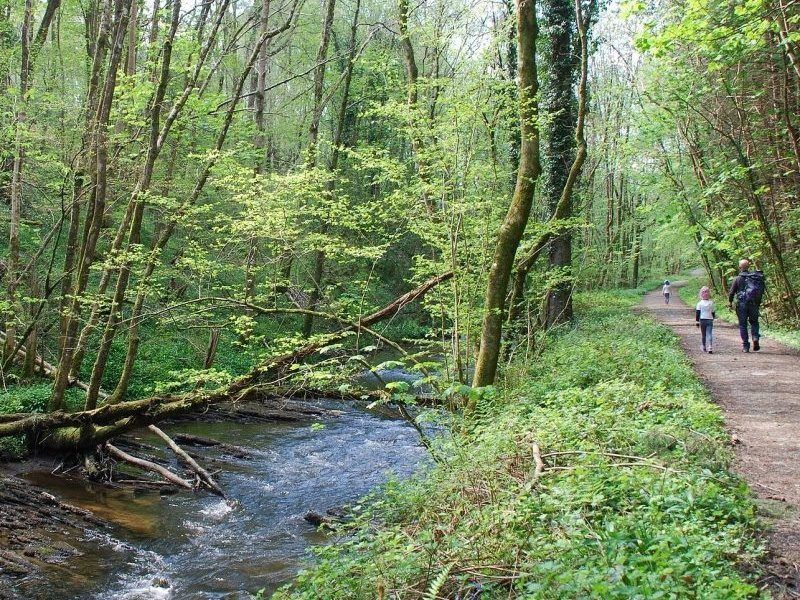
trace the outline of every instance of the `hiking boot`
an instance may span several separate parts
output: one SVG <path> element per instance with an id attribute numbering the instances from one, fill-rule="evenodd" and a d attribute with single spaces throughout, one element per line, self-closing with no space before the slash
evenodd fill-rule
<path id="1" fill-rule="evenodd" d="M 760 346 L 758 338 L 753 341 L 753 351 L 758 351 L 760 350 Z"/>
<path id="2" fill-rule="evenodd" d="M 711 349 L 709 349 L 708 352 L 708 354 L 713 354 L 713 350 Z"/>
<path id="3" fill-rule="evenodd" d="M 750 352 L 750 348 L 749 344 L 745 344 L 747 345 L 743 345 L 742 351 L 745 353 L 749 353 Z"/>

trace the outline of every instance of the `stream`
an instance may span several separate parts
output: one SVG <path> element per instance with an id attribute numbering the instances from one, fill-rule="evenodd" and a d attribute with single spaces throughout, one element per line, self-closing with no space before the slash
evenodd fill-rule
<path id="1" fill-rule="evenodd" d="M 183 423 L 164 428 L 169 432 L 201 435 L 254 450 L 251 459 L 236 459 L 212 448 L 190 448 L 222 461 L 205 463 L 210 469 L 221 469 L 216 479 L 236 505 L 204 492 L 160 495 L 158 491 L 135 491 L 96 486 L 70 476 L 55 476 L 44 470 L 25 473 L 26 479 L 69 503 L 91 510 L 99 517 L 114 523 L 108 532 L 86 532 L 82 539 L 65 540 L 83 553 L 42 575 L 21 581 L 18 590 L 25 598 L 138 599 L 244 599 L 263 588 L 267 595 L 286 582 L 310 559 L 309 547 L 326 542 L 326 537 L 302 518 L 309 509 L 319 512 L 351 503 L 392 476 L 409 477 L 426 458 L 414 430 L 405 422 L 340 404 L 330 407 L 343 411 L 340 417 L 325 419 L 323 428 L 306 423 Z M 161 445 L 143 432 L 140 442 Z"/>

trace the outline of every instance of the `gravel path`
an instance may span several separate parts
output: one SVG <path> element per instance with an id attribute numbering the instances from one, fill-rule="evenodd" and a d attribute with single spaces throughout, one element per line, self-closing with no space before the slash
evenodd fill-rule
<path id="1" fill-rule="evenodd" d="M 699 329 L 694 326 L 694 310 L 673 293 L 669 306 L 665 304 L 659 289 L 644 296 L 643 305 L 660 321 L 667 325 L 680 337 L 682 346 L 714 399 L 724 410 L 726 426 L 736 446 L 736 455 L 733 469 L 746 480 L 757 497 L 760 512 L 770 526 L 768 537 L 771 554 L 768 566 L 773 583 L 780 583 L 785 598 L 800 598 L 800 353 L 767 338 L 761 338 L 762 351 L 745 354 L 742 350 L 737 326 L 717 319 L 714 328 L 714 355 L 702 353 Z"/>

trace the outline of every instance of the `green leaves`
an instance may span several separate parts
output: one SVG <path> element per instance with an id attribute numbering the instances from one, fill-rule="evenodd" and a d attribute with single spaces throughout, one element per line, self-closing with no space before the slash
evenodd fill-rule
<path id="1" fill-rule="evenodd" d="M 224 386 L 232 380 L 231 374 L 226 371 L 214 369 L 185 369 L 178 371 L 170 371 L 165 374 L 170 378 L 165 381 L 157 382 L 155 388 L 155 394 L 172 393 L 193 389 L 202 388 L 207 388 L 211 389 Z"/>
<path id="2" fill-rule="evenodd" d="M 580 598 L 755 598 L 759 592 L 738 567 L 738 562 L 753 560 L 762 552 L 753 539 L 754 510 L 743 484 L 726 470 L 729 458 L 719 409 L 710 402 L 674 338 L 665 328 L 628 310 L 640 297 L 636 294 L 596 293 L 577 297 L 579 326 L 550 340 L 548 351 L 535 362 L 519 365 L 526 375 L 517 386 L 503 389 L 451 386 L 445 395 L 477 396 L 479 409 L 469 427 L 454 427 L 451 438 L 439 437 L 436 448 L 446 461 L 407 483 L 392 483 L 356 513 L 343 538 L 320 550 L 313 569 L 301 573 L 294 587 L 278 591 L 277 598 L 367 599 L 383 588 L 387 596 L 411 589 L 432 597 L 462 597 L 478 589 L 485 598 L 507 598 L 509 594 L 541 599 Z M 546 469 L 533 479 L 532 443 L 536 442 Z M 408 389 L 401 384 L 390 386 L 396 392 Z"/>

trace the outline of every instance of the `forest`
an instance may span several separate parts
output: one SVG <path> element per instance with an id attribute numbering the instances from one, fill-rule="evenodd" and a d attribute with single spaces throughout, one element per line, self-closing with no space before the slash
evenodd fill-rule
<path id="1" fill-rule="evenodd" d="M 800 377 L 800 2 L 784 0 L 0 0 L 0 585 L 13 598 L 718 598 L 800 598 L 800 458 L 797 389 Z M 768 282 L 758 297 L 765 351 L 755 355 L 734 327 L 741 258 Z M 716 302 L 716 356 L 699 355 L 694 307 L 701 285 Z M 79 540 L 90 529 L 121 540 L 130 556 L 114 559 L 108 542 Z M 293 535 L 292 546 L 233 541 L 251 533 L 266 541 Z M 737 412 L 737 389 L 761 403 Z M 212 523 L 187 529 L 187 517 L 213 514 Z M 771 480 L 776 453 L 790 456 Z"/>

